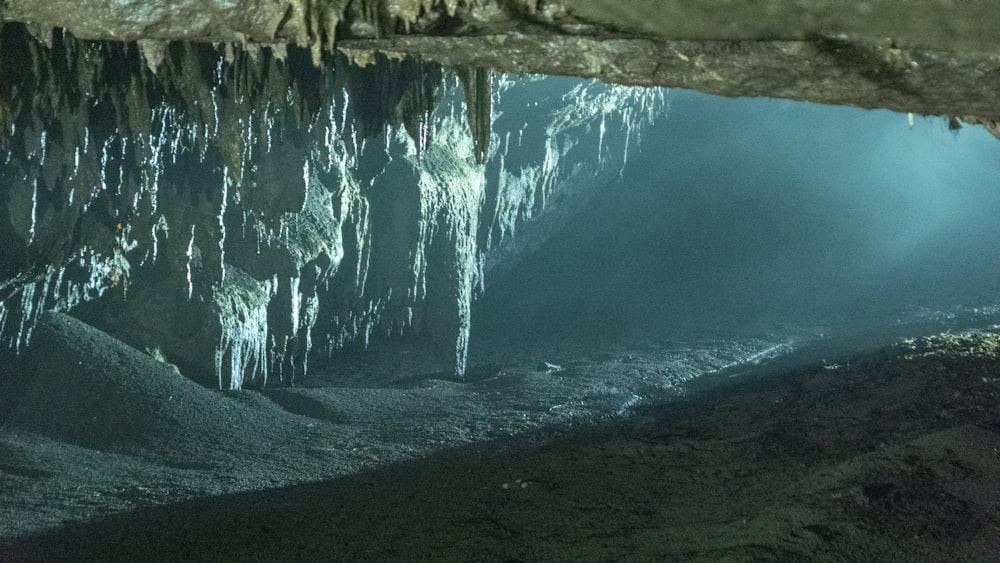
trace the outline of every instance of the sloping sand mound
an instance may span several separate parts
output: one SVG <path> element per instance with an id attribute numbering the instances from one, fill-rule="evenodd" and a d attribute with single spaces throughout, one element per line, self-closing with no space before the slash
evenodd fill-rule
<path id="1" fill-rule="evenodd" d="M 527 436 L 459 448 L 349 476 L 296 485 L 199 498 L 117 514 L 97 522 L 64 526 L 0 545 L 0 559 L 15 561 L 91 560 L 198 561 L 798 561 L 995 561 L 1000 552 L 1000 476 L 996 466 L 1000 442 L 998 334 L 971 333 L 912 340 L 876 353 L 780 374 L 763 368 L 681 400 L 640 408 L 636 417 L 541 440 Z M 294 409 L 328 416 L 315 395 L 309 401 L 290 395 L 280 399 Z"/>
<path id="2" fill-rule="evenodd" d="M 264 448 L 285 439 L 303 425 L 302 421 L 271 403 L 246 394 L 229 394 L 205 388 L 179 374 L 174 367 L 157 360 L 82 322 L 61 313 L 47 313 L 39 321 L 30 347 L 11 363 L 4 366 L 1 378 L 12 391 L 4 400 L 8 402 L 6 424 L 19 430 L 41 434 L 60 441 L 100 451 L 150 456 L 182 463 L 203 463 L 212 460 L 219 449 L 245 449 Z"/>

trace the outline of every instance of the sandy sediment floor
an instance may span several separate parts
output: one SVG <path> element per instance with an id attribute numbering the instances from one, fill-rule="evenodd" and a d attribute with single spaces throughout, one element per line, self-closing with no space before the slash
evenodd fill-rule
<path id="1" fill-rule="evenodd" d="M 553 430 L 541 424 L 511 437 L 481 436 L 426 456 L 378 445 L 373 428 L 348 424 L 359 416 L 316 390 L 286 391 L 276 400 L 259 393 L 224 394 L 197 387 L 148 357 L 68 319 L 42 323 L 34 348 L 19 361 L 50 370 L 48 379 L 21 378 L 0 439 L 2 561 L 103 560 L 250 560 L 677 561 L 996 561 L 1000 546 L 1000 336 L 987 330 L 904 340 L 880 351 L 790 368 L 771 362 L 738 377 L 707 378 L 676 399 L 638 407 L 628 416 Z M 68 361 L 80 364 L 79 373 L 51 372 Z M 417 387 L 396 389 L 399 394 L 435 391 Z"/>

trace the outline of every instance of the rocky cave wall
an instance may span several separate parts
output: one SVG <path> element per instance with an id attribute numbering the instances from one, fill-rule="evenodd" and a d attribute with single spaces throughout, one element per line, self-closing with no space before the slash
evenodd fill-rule
<path id="1" fill-rule="evenodd" d="M 295 45 L 307 49 L 315 62 L 335 47 L 353 57 L 370 60 L 377 51 L 393 56 L 408 54 L 445 65 L 489 68 L 503 72 L 556 74 L 598 78 L 609 83 L 692 88 L 726 96 L 770 96 L 916 113 L 1000 120 L 997 88 L 1000 15 L 991 1 L 914 0 L 903 6 L 893 0 L 848 1 L 844 0 L 765 0 L 746 5 L 725 0 L 626 0 L 610 3 L 603 0 L 396 0 L 146 0 L 136 3 L 111 3 L 100 0 L 8 0 L 0 6 L 0 20 L 24 22 L 47 34 L 53 28 L 67 29 L 80 38 L 142 41 L 153 46 L 164 39 L 257 45 Z"/>
<path id="2" fill-rule="evenodd" d="M 0 90 L 4 240 L 11 241 L 0 265 L 1 338 L 15 351 L 29 342 L 34 319 L 43 308 L 75 309 L 80 316 L 175 364 L 197 379 L 229 389 L 303 375 L 314 341 L 327 350 L 386 334 L 428 337 L 457 374 L 463 372 L 471 299 L 485 272 L 504 268 L 558 225 L 597 183 L 584 181 L 589 171 L 621 169 L 633 134 L 661 113 L 663 93 L 598 87 L 565 91 L 558 108 L 499 127 L 506 110 L 494 104 L 518 90 L 502 72 L 569 74 L 626 84 L 682 86 L 730 96 L 764 95 L 959 117 L 996 130 L 998 114 L 997 12 L 986 2 L 950 3 L 920 0 L 901 10 L 893 3 L 769 0 L 750 11 L 708 2 L 566 2 L 535 0 L 259 0 L 120 3 L 7 0 L 0 9 L 1 31 Z M 582 134 L 596 140 L 598 161 L 578 156 Z"/>
<path id="3" fill-rule="evenodd" d="M 622 166 L 639 130 L 663 113 L 663 92 L 562 83 L 553 89 L 532 78 L 519 82 L 475 68 L 452 72 L 430 63 L 376 57 L 363 67 L 325 50 L 317 62 L 308 48 L 178 42 L 157 44 L 80 40 L 63 30 L 39 34 L 17 23 L 0 27 L 4 55 L 0 64 L 0 143 L 6 155 L 0 171 L 0 230 L 7 249 L 0 260 L 2 340 L 15 351 L 30 343 L 31 328 L 42 309 L 68 310 L 205 383 L 231 389 L 303 377 L 311 354 L 390 335 L 426 338 L 454 373 L 463 373 L 470 323 L 470 301 L 481 284 L 488 250 L 509 245 L 516 226 L 545 213 L 549 198 L 576 192 Z M 550 101 L 531 116 L 501 102 L 518 98 L 517 88 L 548 88 Z M 583 137 L 599 140 L 597 160 L 577 154 Z"/>

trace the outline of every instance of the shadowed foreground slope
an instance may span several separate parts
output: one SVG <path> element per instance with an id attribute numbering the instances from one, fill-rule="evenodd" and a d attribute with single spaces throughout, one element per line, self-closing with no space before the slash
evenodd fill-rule
<path id="1" fill-rule="evenodd" d="M 996 471 L 1000 446 L 1000 378 L 996 378 L 1000 336 L 989 331 L 906 340 L 873 354 L 786 372 L 774 366 L 722 381 L 682 399 L 643 409 L 627 420 L 553 438 L 529 438 L 453 450 L 422 459 L 330 481 L 191 501 L 114 516 L 101 522 L 52 530 L 0 548 L 3 561 L 102 560 L 486 560 L 490 561 L 613 560 L 772 560 L 993 561 L 1000 552 L 1000 481 Z"/>

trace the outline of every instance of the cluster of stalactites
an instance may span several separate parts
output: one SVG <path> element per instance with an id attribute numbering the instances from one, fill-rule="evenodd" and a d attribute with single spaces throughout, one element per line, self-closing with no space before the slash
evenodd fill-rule
<path id="1" fill-rule="evenodd" d="M 38 312 L 54 307 L 66 309 L 117 286 L 123 293 L 136 266 L 162 264 L 174 278 L 164 283 L 184 285 L 187 299 L 200 299 L 195 290 L 225 289 L 229 217 L 249 213 L 279 226 L 284 213 L 301 210 L 291 193 L 297 179 L 286 171 L 297 159 L 303 169 L 314 148 L 333 151 L 332 145 L 318 140 L 334 137 L 349 121 L 334 74 L 313 67 L 303 49 L 275 50 L 200 43 L 132 43 L 78 40 L 64 30 L 43 32 L 19 24 L 0 24 L 0 190 L 0 234 L 6 245 L 0 257 L 0 342 L 16 350 L 27 344 Z M 263 325 L 259 305 L 245 322 L 223 326 L 220 350 L 234 359 L 231 386 L 240 386 L 244 371 L 251 377 L 260 364 L 259 338 L 244 337 Z M 76 274 L 71 267 L 85 258 L 91 262 L 88 271 Z M 308 177 L 297 181 L 300 193 Z M 196 255 L 201 268 L 191 268 Z"/>
<path id="2" fill-rule="evenodd" d="M 324 52 L 333 52 L 338 35 L 338 30 L 345 21 L 357 35 L 372 35 L 378 37 L 412 33 L 417 28 L 433 27 L 443 15 L 454 19 L 461 10 L 476 10 L 496 3 L 487 0 L 285 0 L 283 10 L 272 9 L 282 17 L 276 20 L 268 38 L 276 44 L 290 43 L 309 50 L 313 64 L 318 67 L 324 66 Z M 532 15 L 537 11 L 538 0 L 514 0 L 503 5 Z M 258 42 L 262 37 L 254 37 Z"/>
<path id="3" fill-rule="evenodd" d="M 493 177 L 484 207 L 486 215 L 480 226 L 480 243 L 486 254 L 482 267 L 485 274 L 494 279 L 501 277 L 518 263 L 521 257 L 536 249 L 587 201 L 599 186 L 606 185 L 625 168 L 631 153 L 638 149 L 643 131 L 660 119 L 665 119 L 669 110 L 669 99 L 663 89 L 642 89 L 591 82 L 581 82 L 558 98 L 543 100 L 525 116 L 520 114 L 512 124 L 505 112 L 500 111 L 496 128 L 503 131 L 496 145 L 497 175 Z M 515 155 L 536 154 L 537 158 L 525 163 Z M 496 87 L 502 92 L 508 85 L 501 76 Z M 557 207 L 548 204 L 552 201 L 561 201 Z"/>
<path id="4" fill-rule="evenodd" d="M 479 270 L 477 236 L 485 186 L 485 167 L 474 164 L 473 141 L 458 115 L 441 117 L 437 125 L 438 140 L 422 154 L 405 147 L 404 134 L 397 130 L 391 148 L 396 157 L 388 161 L 383 172 L 363 187 L 356 185 L 343 199 L 345 259 L 328 295 L 336 300 L 320 324 L 328 353 L 353 342 L 366 346 L 374 336 L 422 336 L 459 376 L 464 373 L 470 326 L 471 301 Z"/>
<path id="5" fill-rule="evenodd" d="M 461 9 L 472 9 L 481 8 L 490 4 L 491 0 L 361 0 L 351 4 L 355 11 L 347 15 L 354 19 L 361 19 L 373 26 L 377 35 L 389 35 L 395 33 L 410 33 L 413 27 L 420 24 L 421 18 L 430 16 L 431 20 L 438 12 L 442 11 L 453 19 Z M 515 6 L 531 14 L 536 13 L 538 0 L 515 0 L 506 4 Z"/>
<path id="6" fill-rule="evenodd" d="M 336 73 L 315 68 L 306 49 L 282 51 L 230 45 L 221 48 L 205 44 L 132 45 L 79 42 L 64 34 L 36 46 L 40 68 L 35 106 L 20 106 L 12 115 L 24 147 L 25 163 L 73 162 L 76 191 L 42 181 L 36 206 L 31 191 L 24 191 L 23 217 L 43 216 L 49 200 L 64 199 L 86 211 L 118 195 L 126 204 L 100 220 L 111 234 L 102 256 L 157 259 L 157 236 L 161 239 L 160 261 L 183 256 L 188 298 L 196 288 L 190 276 L 213 276 L 212 301 L 222 317 L 215 365 L 221 387 L 237 388 L 252 380 L 303 372 L 320 299 L 338 305 L 329 292 L 315 290 L 336 272 L 348 288 L 339 319 L 317 329 L 335 328 L 331 340 L 338 344 L 392 327 L 424 328 L 443 350 L 454 353 L 456 373 L 463 372 L 473 286 L 482 280 L 484 246 L 475 239 L 480 228 L 499 231 L 495 241 L 538 210 L 568 172 L 560 164 L 584 130 L 600 129 L 597 162 L 621 148 L 621 164 L 630 144 L 627 129 L 622 142 L 604 142 L 605 122 L 638 123 L 647 111 L 615 90 L 601 96 L 581 89 L 565 97 L 566 109 L 552 115 L 537 167 L 500 173 L 500 197 L 488 198 L 484 162 L 490 155 L 494 76 L 482 68 L 459 71 L 459 81 L 448 81 L 437 65 L 376 57 L 374 67 L 338 66 Z M 316 267 L 311 253 L 277 277 L 237 258 L 236 244 L 249 235 L 257 255 L 286 250 L 288 235 L 311 213 L 343 235 L 349 259 L 342 270 L 324 264 L 322 275 L 306 275 Z M 369 206 L 394 195 L 400 177 L 414 181 L 416 206 L 408 216 L 419 235 L 411 247 L 414 264 L 403 264 L 396 252 L 379 256 L 381 225 L 400 223 L 369 215 Z M 383 137 L 398 161 L 406 129 L 418 149 L 382 180 L 362 176 L 357 137 Z M 439 100 L 451 94 L 436 90 L 461 82 L 466 106 L 454 112 L 432 150 L 429 139 L 442 122 L 432 117 Z M 63 72 L 44 57 L 69 59 L 80 76 Z M 304 192 L 312 175 L 329 182 L 329 191 Z M 26 232 L 36 245 L 49 240 L 41 222 Z M 107 270 L 106 287 L 129 274 L 126 266 Z M 203 187 L 177 171 L 202 170 Z M 236 291 L 240 268 L 256 281 Z M 344 247 L 315 252 L 329 260 L 345 253 Z M 410 270 L 403 276 L 379 264 L 391 262 Z M 431 8 L 456 9 L 461 3 L 426 2 Z M 493 223 L 479 220 L 487 199 Z M 108 128 L 116 130 L 114 142 L 100 137 Z M 461 114 L 465 113 L 471 136 L 462 130 Z M 16 176 L 56 177 L 52 171 Z M 79 92 L 96 92 L 97 105 Z M 437 312 L 429 313 L 423 300 L 428 297 Z M 119 77 L 113 85 L 102 82 L 107 76 Z M 406 2 L 378 3 L 386 9 Z M 197 253 L 201 269 L 191 269 Z M 283 316 L 273 314 L 279 300 Z M 168 246 L 168 224 L 174 237 Z M 378 285 L 379 274 L 390 280 Z"/>

